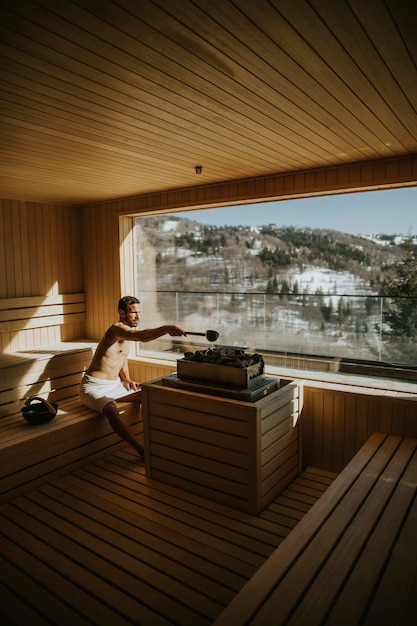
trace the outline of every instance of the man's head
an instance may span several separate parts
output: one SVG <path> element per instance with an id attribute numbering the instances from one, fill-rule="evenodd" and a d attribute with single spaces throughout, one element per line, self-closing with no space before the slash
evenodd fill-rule
<path id="1" fill-rule="evenodd" d="M 123 296 L 119 301 L 118 308 L 120 321 L 121 321 L 130 327 L 137 327 L 139 323 L 141 310 L 140 305 L 140 300 L 133 296 Z"/>

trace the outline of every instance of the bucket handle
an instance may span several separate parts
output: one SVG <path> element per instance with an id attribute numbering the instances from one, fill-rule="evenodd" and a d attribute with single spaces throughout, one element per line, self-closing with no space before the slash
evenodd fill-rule
<path id="1" fill-rule="evenodd" d="M 57 409 L 49 402 L 43 398 L 39 396 L 31 396 L 26 400 L 25 405 L 25 406 L 29 407 L 32 402 L 35 401 L 40 401 L 54 417 L 57 413 Z"/>

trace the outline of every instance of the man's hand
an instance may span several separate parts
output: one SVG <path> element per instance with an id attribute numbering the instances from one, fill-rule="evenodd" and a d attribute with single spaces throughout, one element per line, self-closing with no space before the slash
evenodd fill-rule
<path id="1" fill-rule="evenodd" d="M 177 326 L 173 325 L 167 325 L 166 327 L 165 325 L 166 333 L 172 336 L 186 336 L 187 333 L 182 329 Z"/>
<path id="2" fill-rule="evenodd" d="M 127 379 L 123 381 L 123 383 L 124 387 L 129 391 L 140 391 L 141 388 L 139 383 L 136 382 L 130 379 Z"/>

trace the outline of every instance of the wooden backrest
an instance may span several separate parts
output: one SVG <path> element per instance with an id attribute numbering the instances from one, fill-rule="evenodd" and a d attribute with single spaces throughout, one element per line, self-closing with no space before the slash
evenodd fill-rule
<path id="1" fill-rule="evenodd" d="M 84 293 L 62 294 L 50 296 L 38 296 L 0 299 L 0 345 L 2 353 L 13 353 L 17 351 L 42 347 L 64 341 L 73 340 L 85 336 L 86 305 Z"/>
<path id="2" fill-rule="evenodd" d="M 55 401 L 76 395 L 83 371 L 89 366 L 96 343 L 78 339 L 84 336 L 86 312 L 85 293 L 47 295 L 0 299 L 0 417 L 10 415 L 19 411 L 28 397 L 34 395 L 39 395 L 51 401 Z"/>
<path id="3" fill-rule="evenodd" d="M 43 397 L 51 401 L 56 401 L 77 395 L 80 381 L 83 373 L 91 361 L 96 344 L 92 342 L 65 342 L 40 349 L 27 350 L 12 354 L 4 354 L 0 356 L 0 418 L 18 412 L 24 404 L 27 398 L 34 395 Z"/>

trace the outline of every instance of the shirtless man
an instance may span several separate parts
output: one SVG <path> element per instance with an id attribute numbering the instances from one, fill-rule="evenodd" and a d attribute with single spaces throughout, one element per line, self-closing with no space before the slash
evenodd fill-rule
<path id="1" fill-rule="evenodd" d="M 182 336 L 186 335 L 185 331 L 174 325 L 165 325 L 157 328 L 144 330 L 135 330 L 139 324 L 141 309 L 139 300 L 132 296 L 124 296 L 119 302 L 119 321 L 108 328 L 98 345 L 90 365 L 83 377 L 80 387 L 80 399 L 83 404 L 105 415 L 113 429 L 119 436 L 134 447 L 143 459 L 144 450 L 120 415 L 115 401 L 124 401 L 141 402 L 140 384 L 130 378 L 128 365 L 129 341 L 149 342 L 167 334 L 171 336 Z"/>

